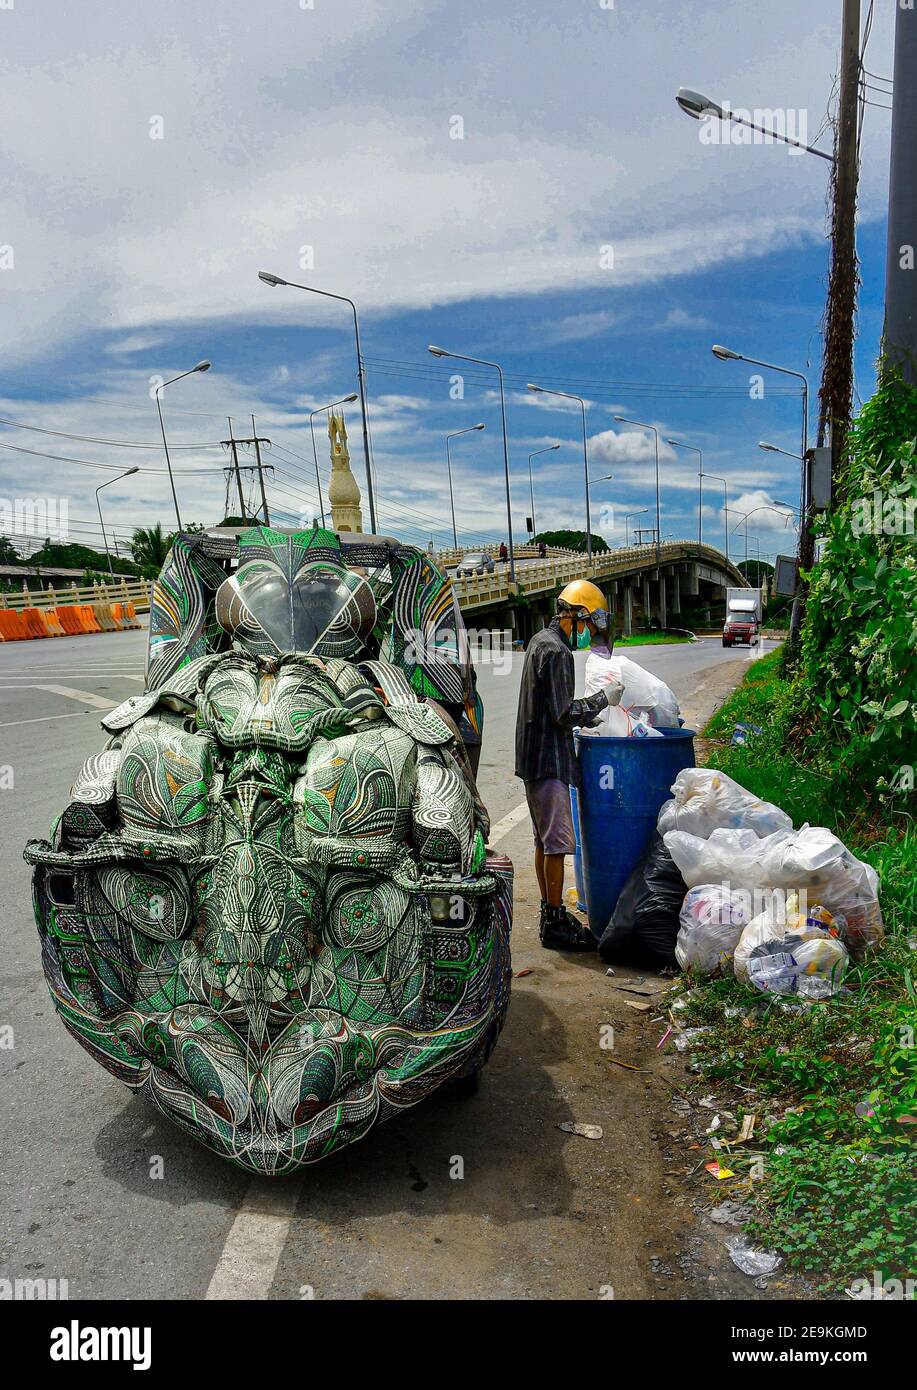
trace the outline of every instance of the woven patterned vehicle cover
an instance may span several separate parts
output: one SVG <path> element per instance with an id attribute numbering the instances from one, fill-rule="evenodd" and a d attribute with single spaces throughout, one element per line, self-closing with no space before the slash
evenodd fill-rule
<path id="1" fill-rule="evenodd" d="M 108 745 L 84 764 L 50 839 L 27 844 L 44 968 L 54 1002 L 66 1027 L 93 1057 L 200 1141 L 255 1174 L 284 1174 L 365 1136 L 374 1124 L 483 1066 L 502 1027 L 509 1001 L 512 864 L 485 849 L 486 819 L 448 712 L 481 718 L 463 631 L 448 581 L 422 554 L 380 538 L 363 538 L 348 552 L 332 532 L 253 530 L 178 537 L 154 589 L 146 691 L 105 716 Z"/>

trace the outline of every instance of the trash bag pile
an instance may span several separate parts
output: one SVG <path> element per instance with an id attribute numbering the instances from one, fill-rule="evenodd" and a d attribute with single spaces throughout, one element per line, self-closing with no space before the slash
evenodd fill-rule
<path id="1" fill-rule="evenodd" d="M 796 831 L 789 816 L 776 805 L 760 800 L 723 773 L 704 767 L 680 772 L 672 788 L 673 797 L 661 809 L 649 851 L 626 884 L 599 948 L 605 960 L 654 968 L 692 968 L 705 975 L 730 974 L 770 995 L 825 999 L 839 991 L 849 964 L 880 944 L 884 935 L 876 870 L 856 858 L 830 830 L 805 825 Z"/>
<path id="2" fill-rule="evenodd" d="M 804 826 L 795 831 L 788 816 L 777 807 L 757 799 L 725 775 L 710 769 L 689 769 L 680 773 L 673 787 L 673 800 L 663 805 L 657 825 L 665 846 L 689 889 L 680 909 L 675 954 L 679 965 L 705 974 L 730 973 L 769 994 L 827 998 L 839 990 L 850 959 L 859 959 L 883 940 L 883 927 L 876 870 L 856 858 L 833 833 L 822 827 Z"/>
<path id="3" fill-rule="evenodd" d="M 585 667 L 585 695 L 594 694 L 610 681 L 619 681 L 625 686 L 619 705 L 608 707 L 594 727 L 581 730 L 582 734 L 600 735 L 608 737 L 661 737 L 660 728 L 680 728 L 680 709 L 674 692 L 661 680 L 634 661 L 601 645 L 592 645 Z"/>

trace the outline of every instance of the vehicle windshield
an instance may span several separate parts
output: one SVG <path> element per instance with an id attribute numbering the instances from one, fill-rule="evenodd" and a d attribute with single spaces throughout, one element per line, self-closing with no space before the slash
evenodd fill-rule
<path id="1" fill-rule="evenodd" d="M 465 556 L 461 563 L 465 565 L 478 565 L 486 562 L 486 556 L 482 553 L 473 553 Z"/>
<path id="2" fill-rule="evenodd" d="M 376 608 L 371 590 L 363 577 L 331 564 L 315 562 L 302 567 L 290 578 L 272 560 L 259 558 L 245 564 L 219 588 L 217 599 L 217 619 L 242 647 L 249 650 L 348 656 L 358 653 L 375 622 Z"/>

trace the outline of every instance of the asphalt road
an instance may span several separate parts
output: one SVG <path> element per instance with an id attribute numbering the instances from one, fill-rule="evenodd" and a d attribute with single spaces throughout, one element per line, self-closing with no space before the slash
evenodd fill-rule
<path id="1" fill-rule="evenodd" d="M 531 926 L 534 916 L 529 827 L 520 807 L 522 787 L 512 777 L 512 735 L 522 656 L 516 653 L 478 668 L 488 718 L 479 781 L 501 846 L 517 863 L 516 968 L 531 963 L 535 975 L 517 982 L 508 1025 L 477 1097 L 461 1103 L 437 1099 L 374 1132 L 364 1143 L 294 1179 L 255 1183 L 187 1138 L 89 1059 L 58 1023 L 42 974 L 22 846 L 28 837 L 46 834 L 83 759 L 101 747 L 100 713 L 142 688 L 145 631 L 0 645 L 0 772 L 6 869 L 0 880 L 0 924 L 4 942 L 0 1015 L 1 1116 L 0 1139 L 0 1279 L 66 1279 L 70 1298 L 312 1297 L 576 1297 L 617 1279 L 621 1297 L 698 1297 L 692 1286 L 659 1286 L 644 1247 L 671 1239 L 640 1224 L 661 1198 L 661 1168 L 635 1152 L 632 1163 L 647 1173 L 636 1178 L 627 1153 L 646 1118 L 642 1080 L 599 1066 L 590 1038 L 610 1009 L 603 969 L 541 952 Z M 673 685 L 690 717 L 701 717 L 740 675 L 743 657 L 711 640 L 685 646 L 627 650 Z M 605 1116 L 611 1148 L 558 1134 L 557 1120 L 577 1114 L 580 1092 Z M 454 1156 L 465 1158 L 465 1181 L 449 1181 Z M 623 1029 L 644 1021 L 621 1009 Z M 631 1091 L 611 1095 L 608 1078 Z"/>

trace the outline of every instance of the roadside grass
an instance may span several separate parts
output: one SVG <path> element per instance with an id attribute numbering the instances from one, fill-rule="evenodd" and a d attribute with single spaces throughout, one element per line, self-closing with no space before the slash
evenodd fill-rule
<path id="1" fill-rule="evenodd" d="M 690 1026 L 711 1029 L 696 1039 L 692 1058 L 704 1076 L 728 1090 L 739 1125 L 747 1112 L 757 1115 L 754 1142 L 718 1152 L 756 1209 L 747 1233 L 783 1255 L 787 1269 L 804 1274 L 827 1296 L 842 1294 L 855 1278 L 917 1280 L 917 833 L 910 819 L 853 805 L 825 767 L 803 765 L 790 753 L 788 736 L 795 714 L 779 651 L 752 664 L 743 683 L 706 725 L 707 765 L 718 767 L 757 795 L 783 807 L 795 822 L 826 825 L 879 873 L 887 940 L 847 972 L 844 991 L 828 1001 L 807 1003 L 770 997 L 732 979 L 684 978 L 684 989 L 692 991 L 678 1017 Z M 740 747 L 726 742 L 737 722 L 759 725 L 764 732 Z"/>
<path id="2" fill-rule="evenodd" d="M 645 634 L 633 634 L 629 636 L 615 636 L 615 648 L 634 646 L 674 644 L 690 643 L 693 638 L 689 635 L 658 633 L 649 633 Z"/>

